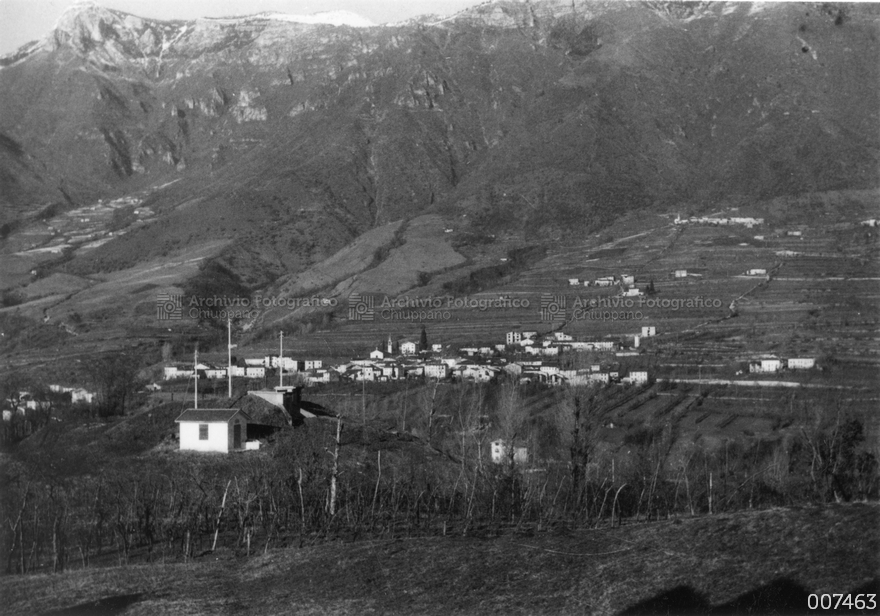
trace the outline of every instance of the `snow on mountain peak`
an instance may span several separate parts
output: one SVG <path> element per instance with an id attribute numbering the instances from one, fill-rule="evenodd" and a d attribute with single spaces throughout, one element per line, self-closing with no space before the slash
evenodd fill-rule
<path id="1" fill-rule="evenodd" d="M 307 24 L 325 24 L 337 26 L 347 26 L 360 28 L 373 27 L 377 25 L 365 18 L 355 13 L 344 10 L 329 11 L 321 12 L 309 15 L 300 15 L 272 12 L 259 15 L 273 20 L 284 21 Z"/>

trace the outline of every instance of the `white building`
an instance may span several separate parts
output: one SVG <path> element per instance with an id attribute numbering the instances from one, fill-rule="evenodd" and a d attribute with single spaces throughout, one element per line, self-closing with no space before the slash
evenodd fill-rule
<path id="1" fill-rule="evenodd" d="M 637 288 L 631 288 L 623 292 L 623 296 L 628 297 L 640 296 L 642 295 L 642 291 Z"/>
<path id="2" fill-rule="evenodd" d="M 788 369 L 811 369 L 815 367 L 815 358 L 790 358 L 787 362 Z"/>
<path id="3" fill-rule="evenodd" d="M 626 285 L 630 285 L 634 284 L 634 275 L 626 274 L 622 274 L 621 277 L 621 282 Z"/>
<path id="4" fill-rule="evenodd" d="M 440 353 L 444 350 L 442 344 L 437 343 L 433 343 L 431 347 L 432 352 L 436 353 Z M 413 346 L 413 354 L 415 351 L 415 343 L 411 343 Z"/>
<path id="5" fill-rule="evenodd" d="M 415 342 L 411 341 L 405 341 L 400 343 L 399 347 L 401 354 L 406 355 L 412 355 L 416 354 L 417 350 L 417 346 Z"/>
<path id="6" fill-rule="evenodd" d="M 266 373 L 265 367 L 261 366 L 247 366 L 245 369 L 245 376 L 248 378 L 264 378 Z"/>
<path id="7" fill-rule="evenodd" d="M 577 286 L 581 283 L 580 282 L 578 278 L 569 278 L 568 281 L 570 286 Z"/>
<path id="8" fill-rule="evenodd" d="M 760 268 L 752 268 L 754 269 L 749 269 L 746 273 L 746 275 L 751 276 L 759 276 L 766 275 L 767 273 L 766 269 Z"/>
<path id="9" fill-rule="evenodd" d="M 522 338 L 522 333 L 513 331 L 511 332 L 507 332 L 506 337 L 506 343 L 509 345 L 517 344 L 521 342 Z"/>
<path id="10" fill-rule="evenodd" d="M 424 365 L 424 373 L 426 378 L 441 379 L 446 379 L 449 373 L 449 367 L 446 363 L 440 362 L 435 363 L 429 363 Z"/>
<path id="11" fill-rule="evenodd" d="M 491 459 L 493 463 L 500 464 L 507 462 L 510 458 L 510 451 L 509 446 L 501 439 L 490 442 L 491 452 Z M 525 447 L 513 447 L 513 462 L 519 464 L 523 464 L 528 462 L 528 449 Z"/>
<path id="12" fill-rule="evenodd" d="M 385 355 L 381 350 L 377 349 L 373 350 L 369 355 L 370 359 L 383 359 Z"/>
<path id="13" fill-rule="evenodd" d="M 180 450 L 188 450 L 204 452 L 226 452 L 244 449 L 247 438 L 247 425 L 251 418 L 240 409 L 187 409 L 175 420 L 179 425 L 179 434 Z"/>
<path id="14" fill-rule="evenodd" d="M 673 274 L 674 278 L 685 278 L 689 275 L 686 269 L 676 269 L 678 270 L 674 270 Z"/>
<path id="15" fill-rule="evenodd" d="M 628 375 L 625 380 L 631 383 L 636 384 L 644 384 L 648 382 L 648 371 L 630 371 Z"/>
<path id="16" fill-rule="evenodd" d="M 193 369 L 185 369 L 174 366 L 165 366 L 163 370 L 163 376 L 164 380 L 169 380 L 192 377 L 194 372 Z"/>
<path id="17" fill-rule="evenodd" d="M 776 359 L 763 359 L 750 364 L 750 373 L 774 373 L 780 371 L 782 368 L 782 360 Z"/>
<path id="18" fill-rule="evenodd" d="M 641 329 L 641 337 L 650 337 L 656 335 L 656 326 L 643 326 Z"/>

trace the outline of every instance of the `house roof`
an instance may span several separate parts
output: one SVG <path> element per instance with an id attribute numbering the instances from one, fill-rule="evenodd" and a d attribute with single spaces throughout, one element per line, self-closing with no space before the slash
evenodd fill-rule
<path id="1" fill-rule="evenodd" d="M 187 421 L 198 422 L 229 422 L 235 415 L 240 414 L 247 420 L 251 421 L 251 417 L 239 409 L 235 408 L 226 408 L 222 409 L 187 409 L 174 421 L 179 422 Z"/>

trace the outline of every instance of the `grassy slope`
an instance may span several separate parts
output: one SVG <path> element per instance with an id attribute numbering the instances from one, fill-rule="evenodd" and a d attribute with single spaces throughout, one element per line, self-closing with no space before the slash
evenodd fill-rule
<path id="1" fill-rule="evenodd" d="M 508 534 L 494 538 L 437 537 L 323 544 L 302 548 L 274 549 L 250 558 L 223 550 L 185 564 L 153 564 L 69 572 L 65 574 L 2 578 L 0 586 L 8 614 L 27 614 L 61 609 L 65 613 L 98 613 L 99 607 L 130 605 L 125 614 L 356 614 L 371 613 L 442 614 L 500 613 L 511 614 L 613 614 L 678 587 L 677 597 L 689 597 L 692 603 L 701 599 L 679 587 L 687 586 L 711 606 L 728 605 L 762 586 L 789 591 L 795 614 L 808 612 L 798 592 L 841 593 L 863 587 L 877 577 L 880 548 L 876 505 L 857 504 L 816 508 L 764 510 L 580 532 L 527 535 Z M 757 604 L 757 613 L 767 613 L 769 606 Z M 672 606 L 672 613 L 680 613 L 685 605 Z"/>

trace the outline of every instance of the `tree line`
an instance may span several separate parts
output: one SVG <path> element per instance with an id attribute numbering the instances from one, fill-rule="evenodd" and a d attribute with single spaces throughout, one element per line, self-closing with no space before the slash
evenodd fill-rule
<path id="1" fill-rule="evenodd" d="M 362 398 L 341 397 L 337 419 L 307 422 L 301 429 L 279 431 L 272 446 L 261 452 L 227 456 L 178 453 L 125 458 L 109 466 L 76 473 L 52 472 L 24 463 L 3 466 L 0 553 L 10 574 L 159 559 L 190 559 L 224 547 L 249 556 L 274 547 L 297 545 L 341 537 L 354 538 L 424 535 L 488 535 L 512 530 L 603 527 L 752 508 L 878 498 L 877 453 L 866 446 L 863 423 L 841 403 L 802 401 L 797 423 L 773 438 L 725 442 L 721 447 L 681 441 L 671 423 L 644 424 L 629 430 L 616 448 L 600 437 L 610 408 L 652 394 L 651 388 L 575 387 L 558 390 L 540 408 L 526 403 L 527 390 L 508 381 L 497 385 L 424 383 L 399 401 L 394 426 L 378 426 Z M 490 439 L 527 446 L 531 461 L 517 462 L 510 447 L 497 464 L 486 456 Z"/>

